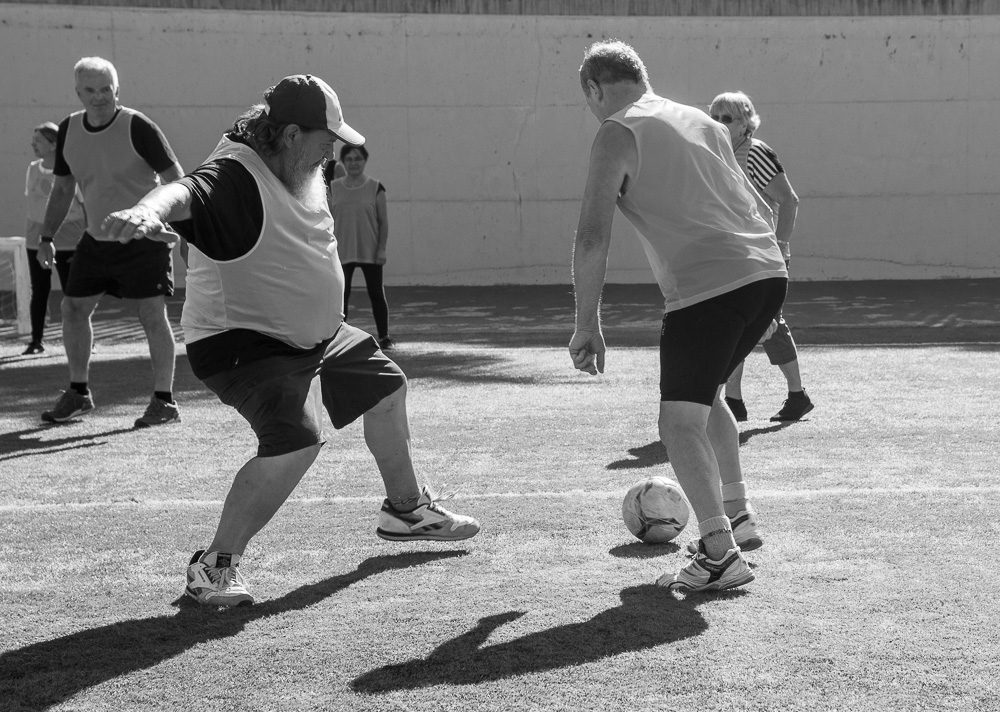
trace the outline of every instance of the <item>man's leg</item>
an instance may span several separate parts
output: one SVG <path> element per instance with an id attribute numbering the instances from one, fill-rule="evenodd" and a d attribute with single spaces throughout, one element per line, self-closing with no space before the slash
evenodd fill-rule
<path id="1" fill-rule="evenodd" d="M 718 560 L 729 550 L 736 547 L 723 506 L 719 463 L 708 430 L 710 415 L 713 408 L 697 403 L 682 401 L 663 401 L 660 405 L 659 431 L 678 481 L 691 504 L 701 529 L 708 526 L 710 530 L 701 532 L 706 552 L 710 559 Z M 732 434 L 738 449 L 738 436 L 733 422 Z M 720 443 L 724 454 L 729 451 Z"/>
<path id="2" fill-rule="evenodd" d="M 168 320 L 164 295 L 135 300 L 138 304 L 138 316 L 147 338 L 154 380 L 153 390 L 168 393 L 172 391 L 175 367 L 175 343 L 173 333 Z"/>
<path id="3" fill-rule="evenodd" d="M 89 379 L 89 365 L 93 343 L 93 331 L 91 318 L 102 295 L 99 294 L 85 297 L 74 297 L 64 296 L 61 302 L 62 326 L 64 345 L 68 361 L 70 381 L 74 383 L 87 383 Z"/>
<path id="4" fill-rule="evenodd" d="M 480 525 L 473 517 L 454 513 L 444 508 L 427 488 L 419 488 L 414 471 L 410 450 L 410 436 L 405 402 L 406 388 L 405 383 L 365 413 L 363 417 L 365 441 L 374 457 L 383 480 L 387 496 L 379 515 L 378 537 L 392 541 L 423 540 L 456 541 L 469 538 L 479 533 Z"/>
<path id="5" fill-rule="evenodd" d="M 365 441 L 375 460 L 383 480 L 389 502 L 398 510 L 405 511 L 416 506 L 421 493 L 416 478 L 411 457 L 410 436 L 406 406 L 406 385 L 404 384 L 363 415 L 363 424 Z"/>
<path id="6" fill-rule="evenodd" d="M 238 472 L 225 502 L 215 537 L 206 551 L 242 555 L 250 539 L 266 525 L 289 496 L 316 458 L 322 445 L 317 444 L 289 453 L 272 457 L 256 457 L 247 462 Z"/>

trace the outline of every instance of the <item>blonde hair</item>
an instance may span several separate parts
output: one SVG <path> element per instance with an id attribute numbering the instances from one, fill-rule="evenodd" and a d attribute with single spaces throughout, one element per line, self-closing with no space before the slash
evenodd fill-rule
<path id="1" fill-rule="evenodd" d="M 709 113 L 715 115 L 727 113 L 735 118 L 742 119 L 747 125 L 748 129 L 747 133 L 751 134 L 757 130 L 761 124 L 761 118 L 757 113 L 752 101 L 746 93 L 739 91 L 721 93 L 713 99 L 709 108 Z"/>
<path id="2" fill-rule="evenodd" d="M 85 72 L 105 73 L 109 75 L 112 81 L 112 85 L 116 90 L 119 86 L 118 74 L 114 65 L 109 61 L 100 57 L 92 56 L 94 57 L 82 57 L 74 66 L 74 76 L 75 80 L 79 80 L 80 75 Z"/>

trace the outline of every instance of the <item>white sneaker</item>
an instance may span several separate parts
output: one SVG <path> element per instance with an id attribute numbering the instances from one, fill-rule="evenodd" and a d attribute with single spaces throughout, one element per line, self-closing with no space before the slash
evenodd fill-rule
<path id="1" fill-rule="evenodd" d="M 724 590 L 740 586 L 753 581 L 755 577 L 738 548 L 732 548 L 720 560 L 712 560 L 702 551 L 698 552 L 693 559 L 675 575 L 665 574 L 656 581 L 657 585 L 664 586 L 670 589 L 677 588 L 691 592 L 715 590 Z"/>
<path id="2" fill-rule="evenodd" d="M 761 547 L 763 543 L 758 530 L 756 519 L 754 514 L 744 510 L 730 519 L 733 536 L 738 547 L 743 551 L 752 551 Z M 695 539 L 687 544 L 686 551 L 693 556 L 698 553 L 700 539 Z"/>
<path id="3" fill-rule="evenodd" d="M 400 512 L 394 509 L 387 498 L 383 503 L 378 520 L 377 536 L 383 539 L 393 541 L 422 540 L 439 540 L 450 541 L 466 539 L 475 536 L 480 530 L 480 523 L 472 517 L 453 513 L 440 506 L 439 502 L 453 498 L 453 494 L 437 498 L 426 486 L 421 489 L 418 505 L 412 512 Z"/>
<path id="4" fill-rule="evenodd" d="M 247 590 L 238 567 L 241 555 L 216 552 L 206 553 L 203 549 L 194 553 L 187 570 L 187 584 L 184 593 L 203 605 L 225 606 L 227 607 L 253 604 L 254 600 L 252 596 Z"/>

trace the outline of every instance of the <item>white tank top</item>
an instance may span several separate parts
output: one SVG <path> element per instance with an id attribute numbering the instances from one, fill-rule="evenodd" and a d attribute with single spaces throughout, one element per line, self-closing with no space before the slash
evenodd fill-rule
<path id="1" fill-rule="evenodd" d="M 684 308 L 760 280 L 788 275 L 771 226 L 758 211 L 757 196 L 736 161 L 727 130 L 700 110 L 648 93 L 606 120 L 619 123 L 631 131 L 637 144 L 638 163 L 635 175 L 618 201 L 619 208 L 636 229 L 665 300 L 666 312 Z"/>
<path id="2" fill-rule="evenodd" d="M 317 208 L 308 207 L 293 196 L 251 148 L 224 138 L 205 162 L 223 158 L 236 160 L 248 170 L 257 185 L 263 207 L 263 225 L 256 244 L 246 255 L 227 261 L 215 261 L 190 245 L 185 301 L 181 321 L 187 344 L 230 329 L 250 329 L 299 348 L 310 348 L 333 336 L 343 320 L 344 275 L 338 257 L 332 221 L 321 182 Z"/>
<path id="3" fill-rule="evenodd" d="M 110 124 L 95 132 L 86 131 L 83 124 L 84 110 L 70 115 L 63 150 L 63 155 L 83 195 L 89 234 L 97 240 L 108 240 L 100 225 L 111 212 L 131 207 L 160 183 L 156 173 L 134 148 L 131 138 L 131 120 L 137 112 L 123 106 Z"/>

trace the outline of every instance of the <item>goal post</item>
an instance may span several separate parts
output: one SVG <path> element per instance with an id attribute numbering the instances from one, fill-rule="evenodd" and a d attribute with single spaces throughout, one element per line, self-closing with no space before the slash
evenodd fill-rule
<path id="1" fill-rule="evenodd" d="M 14 321 L 17 334 L 27 334 L 31 331 L 29 306 L 30 300 L 30 277 L 25 237 L 0 237 L 0 321 Z"/>

